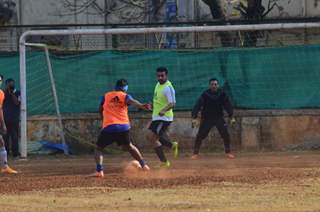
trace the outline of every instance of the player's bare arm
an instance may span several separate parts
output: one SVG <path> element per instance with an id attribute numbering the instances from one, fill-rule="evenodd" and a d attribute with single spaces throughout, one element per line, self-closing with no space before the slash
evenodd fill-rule
<path id="1" fill-rule="evenodd" d="M 147 103 L 143 104 L 139 102 L 140 101 L 133 99 L 131 99 L 126 102 L 130 105 L 131 105 L 139 109 L 145 110 L 147 111 L 151 111 L 151 105 Z"/>
<path id="2" fill-rule="evenodd" d="M 164 116 L 165 113 L 170 110 L 174 108 L 175 107 L 175 103 L 169 103 L 167 106 L 162 109 L 159 113 L 160 116 Z"/>

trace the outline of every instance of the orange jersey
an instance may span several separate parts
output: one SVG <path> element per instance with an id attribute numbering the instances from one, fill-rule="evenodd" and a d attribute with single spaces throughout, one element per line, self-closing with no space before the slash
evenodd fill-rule
<path id="1" fill-rule="evenodd" d="M 4 102 L 5 96 L 4 92 L 0 89 L 0 104 L 2 107 Z"/>
<path id="2" fill-rule="evenodd" d="M 114 124 L 129 124 L 128 110 L 128 106 L 126 102 L 126 98 L 127 94 L 125 92 L 119 91 L 113 91 L 105 94 L 104 98 L 103 109 L 103 128 L 107 127 Z"/>

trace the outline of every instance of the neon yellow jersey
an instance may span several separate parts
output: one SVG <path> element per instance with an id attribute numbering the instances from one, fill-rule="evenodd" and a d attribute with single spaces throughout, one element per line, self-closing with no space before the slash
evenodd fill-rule
<path id="1" fill-rule="evenodd" d="M 164 116 L 159 116 L 159 112 L 170 103 L 169 102 L 175 103 L 175 94 L 174 89 L 170 81 L 167 81 L 167 82 L 163 84 L 157 83 L 155 87 L 153 101 L 153 108 L 152 119 L 155 120 L 173 121 L 173 115 L 174 117 L 173 110 L 171 109 L 166 112 Z M 170 93 L 170 95 L 167 95 L 165 94 L 167 90 L 168 88 L 168 93 Z M 168 101 L 168 96 L 172 97 L 170 98 L 172 99 Z"/>

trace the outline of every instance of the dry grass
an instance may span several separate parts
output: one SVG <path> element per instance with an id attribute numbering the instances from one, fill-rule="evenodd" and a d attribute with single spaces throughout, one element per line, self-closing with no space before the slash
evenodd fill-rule
<path id="1" fill-rule="evenodd" d="M 304 182 L 296 182 L 286 183 L 276 182 L 254 185 L 250 184 L 230 183 L 214 183 L 204 184 L 200 186 L 180 186 L 175 188 L 165 189 L 129 189 L 107 188 L 67 188 L 36 192 L 32 191 L 19 194 L 7 194 L 0 196 L 1 211 L 169 211 L 270 211 L 320 211 L 320 178 L 316 179 L 305 179 Z"/>
<path id="2" fill-rule="evenodd" d="M 16 164 L 25 174 L 17 177 L 0 177 L 0 211 L 112 211 L 320 211 L 320 158 L 318 154 L 302 154 L 296 155 L 278 154 L 240 156 L 237 160 L 229 161 L 217 156 L 209 156 L 204 160 L 196 162 L 189 162 L 185 157 L 175 163 L 179 165 L 170 171 L 164 181 L 159 181 L 158 177 L 150 175 L 152 179 L 125 177 L 120 169 L 113 168 L 104 180 L 91 179 L 82 177 L 93 164 L 85 158 L 73 160 L 66 159 L 30 161 L 26 164 L 20 163 Z M 202 172 L 207 178 L 195 177 L 194 173 L 199 173 L 204 167 L 211 170 Z M 119 158 L 115 158 L 112 164 L 116 166 Z M 13 191 L 1 192 L 12 186 Z M 52 163 L 50 170 L 44 165 Z M 70 162 L 75 170 L 70 171 Z M 23 180 L 26 187 L 21 189 Z M 176 185 L 181 179 L 184 183 Z M 166 186 L 159 185 L 168 181 Z M 29 183 L 36 188 L 27 186 Z M 188 164 L 189 169 L 183 168 Z M 126 181 L 128 186 L 123 186 Z M 160 172 L 154 172 L 155 176 Z M 57 167 L 52 166 L 57 163 Z"/>

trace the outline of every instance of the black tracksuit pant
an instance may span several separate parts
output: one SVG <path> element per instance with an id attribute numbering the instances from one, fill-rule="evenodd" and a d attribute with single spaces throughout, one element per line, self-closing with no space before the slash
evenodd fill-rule
<path id="1" fill-rule="evenodd" d="M 216 117 L 218 118 L 210 119 L 203 119 L 201 120 L 199 130 L 197 134 L 194 149 L 194 154 L 199 154 L 200 147 L 203 139 L 205 139 L 208 135 L 211 129 L 215 126 L 217 129 L 219 133 L 222 138 L 224 143 L 225 153 L 230 153 L 230 137 L 228 131 L 227 125 L 223 117 Z"/>
<path id="2" fill-rule="evenodd" d="M 9 155 L 10 151 L 11 150 L 13 157 L 15 157 L 19 156 L 19 145 L 18 141 L 19 131 L 19 121 L 4 120 L 7 128 L 7 133 L 4 137 L 6 149 Z"/>

